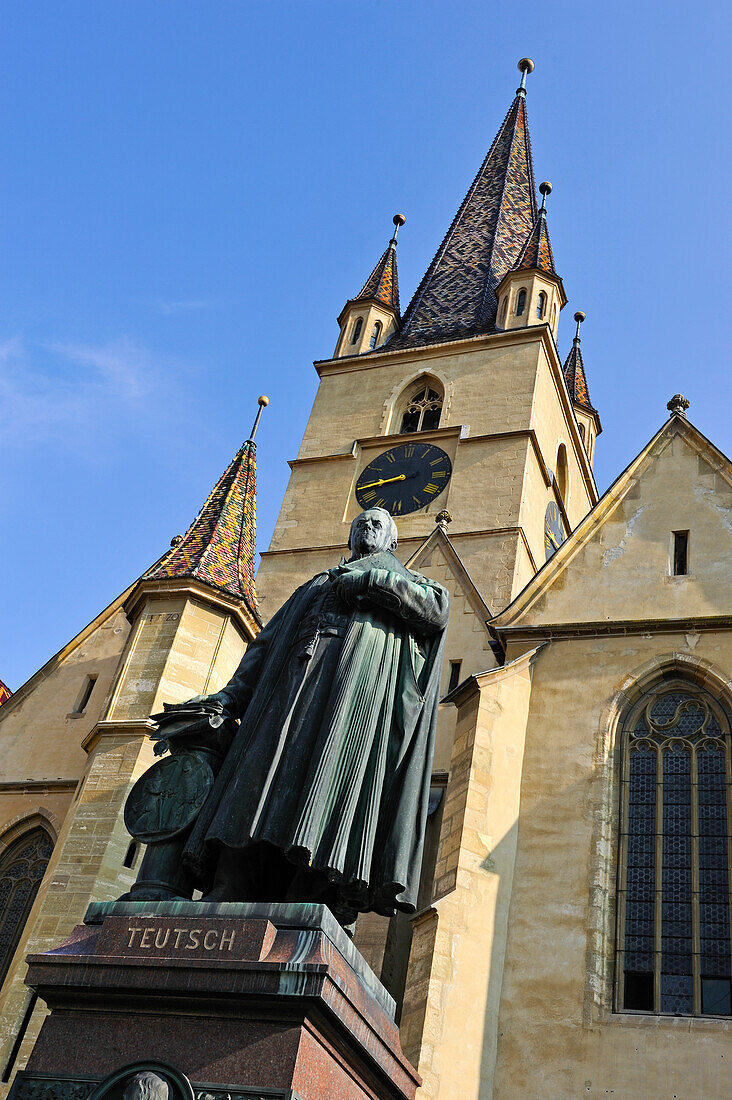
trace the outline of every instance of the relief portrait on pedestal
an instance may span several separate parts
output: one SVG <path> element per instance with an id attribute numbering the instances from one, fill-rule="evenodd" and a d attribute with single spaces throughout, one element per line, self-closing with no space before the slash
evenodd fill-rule
<path id="1" fill-rule="evenodd" d="M 168 707 L 156 718 L 161 745 L 188 756 L 186 796 L 177 788 L 171 804 L 169 839 L 149 846 L 130 899 L 190 896 L 193 889 L 201 889 L 204 901 L 309 901 L 327 904 L 342 924 L 351 924 L 359 912 L 372 911 L 385 915 L 415 909 L 427 811 L 444 637 L 450 600 L 444 587 L 406 568 L 396 556 L 397 530 L 390 513 L 376 507 L 359 514 L 350 527 L 349 558 L 299 587 L 252 642 L 229 683 L 218 693 Z M 153 833 L 159 817 L 146 813 L 144 799 L 133 787 L 125 820 L 134 836 L 134 816 Z M 181 834 L 180 827 L 204 786 L 210 787 L 191 827 Z M 175 885 L 166 889 L 173 863 L 180 870 Z"/>

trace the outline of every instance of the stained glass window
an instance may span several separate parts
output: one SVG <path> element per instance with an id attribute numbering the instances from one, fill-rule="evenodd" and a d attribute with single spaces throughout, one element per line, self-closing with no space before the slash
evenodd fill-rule
<path id="1" fill-rule="evenodd" d="M 620 1010 L 679 1015 L 729 1015 L 732 996 L 729 840 L 730 739 L 727 718 L 710 695 L 687 684 L 670 684 L 644 697 L 631 714 L 624 733 L 623 752 L 618 923 L 618 980 L 617 1003 Z"/>
<path id="2" fill-rule="evenodd" d="M 53 849 L 53 843 L 47 832 L 40 826 L 26 833 L 10 845 L 0 860 L 0 985 L 4 979 L 14 955 Z"/>

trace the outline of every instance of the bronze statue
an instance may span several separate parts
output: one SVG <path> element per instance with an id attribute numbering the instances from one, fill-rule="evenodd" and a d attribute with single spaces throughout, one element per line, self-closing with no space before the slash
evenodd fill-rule
<path id="1" fill-rule="evenodd" d="M 350 527 L 350 558 L 298 588 L 248 648 L 234 676 L 222 691 L 165 708 L 156 735 L 173 754 L 152 768 L 148 776 L 167 765 L 172 781 L 175 756 L 187 758 L 176 766 L 176 796 L 159 815 L 145 813 L 145 799 L 133 788 L 125 817 L 134 836 L 134 816 L 149 824 L 167 821 L 167 832 L 148 848 L 138 879 L 128 898 L 187 896 L 197 887 L 209 901 L 317 901 L 327 904 L 343 924 L 350 924 L 361 911 L 374 911 L 386 915 L 415 909 L 427 808 L 444 635 L 448 614 L 448 594 L 442 586 L 407 569 L 394 554 L 398 532 L 390 514 L 376 507 L 360 514 Z"/>

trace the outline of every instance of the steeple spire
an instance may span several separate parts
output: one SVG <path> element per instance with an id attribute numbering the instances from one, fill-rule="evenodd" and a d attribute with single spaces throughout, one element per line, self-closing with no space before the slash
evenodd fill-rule
<path id="1" fill-rule="evenodd" d="M 546 213 L 546 199 L 552 190 L 552 185 L 547 180 L 540 184 L 539 190 L 542 196 L 542 203 L 538 213 L 537 219 L 526 241 L 515 266 L 513 270 L 537 269 L 556 276 L 553 253 L 549 236 Z"/>
<path id="2" fill-rule="evenodd" d="M 338 322 L 341 329 L 334 356 L 360 354 L 374 349 L 394 332 L 399 322 L 400 310 L 396 249 L 398 229 L 407 221 L 401 213 L 393 216 L 394 231 L 385 250 L 356 297 L 348 300 L 339 315 Z"/>
<path id="3" fill-rule="evenodd" d="M 537 214 L 533 166 L 525 104 L 527 75 L 535 68 L 531 59 L 525 58 L 518 63 L 522 76 L 521 85 L 498 133 L 469 191 L 407 309 L 401 331 L 390 340 L 389 348 L 419 346 L 493 331 L 496 314 L 496 288 L 506 273 L 512 269 L 535 223 Z"/>
<path id="4" fill-rule="evenodd" d="M 576 417 L 590 462 L 594 456 L 594 440 L 602 431 L 599 414 L 592 404 L 590 397 L 581 350 L 580 328 L 585 319 L 585 314 L 578 310 L 574 315 L 576 330 L 571 349 L 563 366 L 563 372 L 568 392 L 573 404 Z"/>
<path id="5" fill-rule="evenodd" d="M 184 536 L 174 540 L 168 554 L 144 575 L 144 580 L 191 578 L 241 599 L 258 622 L 259 618 L 254 579 L 254 564 L 256 521 L 256 448 L 254 437 L 262 410 L 268 403 L 268 398 L 262 395 L 258 400 L 258 410 L 250 438 L 241 446 Z"/>
<path id="6" fill-rule="evenodd" d="M 403 215 L 398 214 L 393 217 L 394 231 L 386 249 L 372 271 L 358 295 L 350 302 L 364 301 L 373 299 L 391 308 L 399 315 L 399 292 L 396 253 L 397 235 L 399 227 L 404 224 L 406 220 Z"/>

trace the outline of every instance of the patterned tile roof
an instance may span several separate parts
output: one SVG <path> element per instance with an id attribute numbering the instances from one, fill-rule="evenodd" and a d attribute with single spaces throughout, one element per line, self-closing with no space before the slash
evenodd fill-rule
<path id="1" fill-rule="evenodd" d="M 171 549 L 165 557 L 145 574 L 143 579 L 193 578 L 226 592 L 244 601 L 253 615 L 259 621 L 254 580 L 254 564 L 256 521 L 256 445 L 251 439 L 242 446 L 216 485 L 186 533 Z"/>
<path id="2" fill-rule="evenodd" d="M 10 698 L 12 694 L 5 684 L 0 680 L 0 706 L 4 703 Z"/>
<path id="3" fill-rule="evenodd" d="M 393 237 L 360 292 L 353 301 L 368 299 L 374 299 L 391 308 L 399 315 L 399 291 L 396 252 L 396 242 Z"/>
<path id="4" fill-rule="evenodd" d="M 563 371 L 569 395 L 573 402 L 591 411 L 596 412 L 591 402 L 582 357 L 579 338 L 575 337 L 572 348 L 563 366 Z"/>
<path id="5" fill-rule="evenodd" d="M 549 236 L 545 210 L 542 208 L 526 241 L 516 264 L 513 270 L 538 269 L 556 276 L 552 247 Z"/>
<path id="6" fill-rule="evenodd" d="M 464 337 L 492 330 L 497 306 L 495 289 L 505 274 L 513 268 L 535 223 L 537 215 L 533 167 L 524 93 L 520 91 L 516 96 L 492 145 L 449 229 L 407 309 L 401 331 L 389 340 L 389 348 L 410 347 Z"/>

